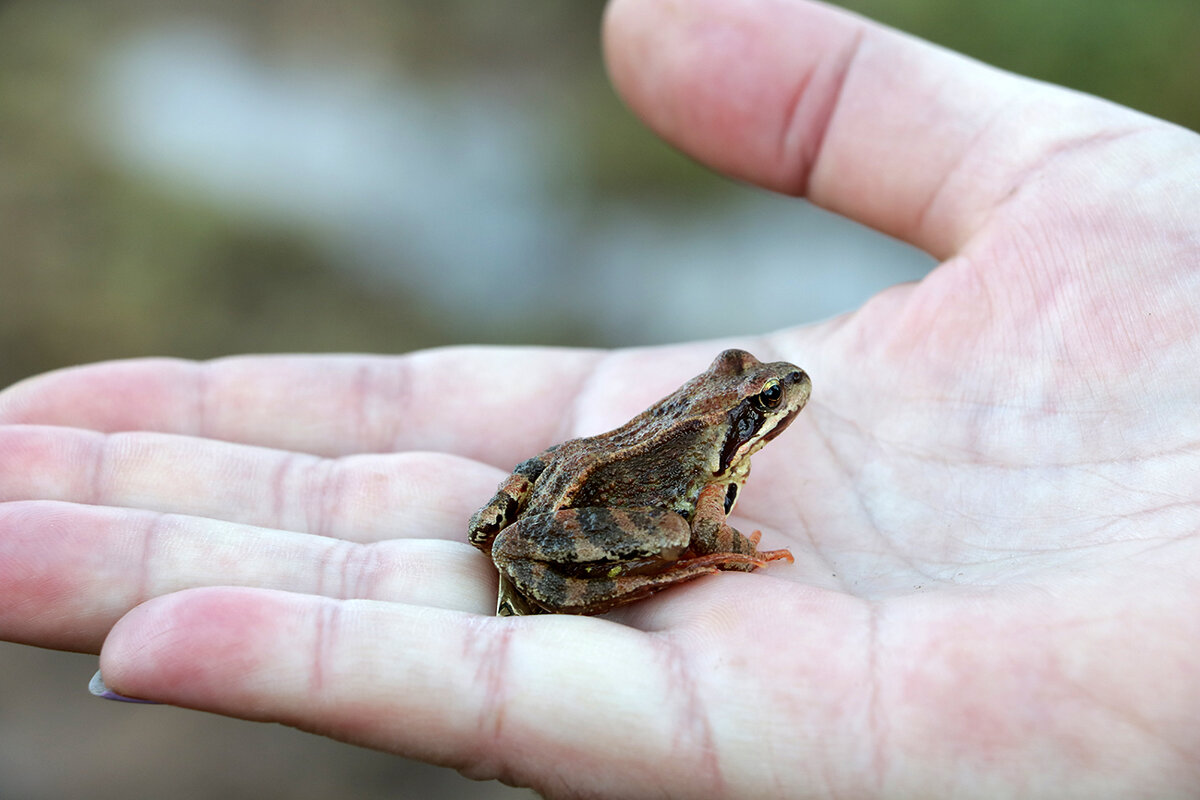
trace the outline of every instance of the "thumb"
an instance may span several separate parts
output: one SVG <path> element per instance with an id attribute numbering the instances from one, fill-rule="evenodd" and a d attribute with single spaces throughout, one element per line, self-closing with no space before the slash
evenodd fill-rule
<path id="1" fill-rule="evenodd" d="M 1054 153 L 1123 127 L 1146 125 L 1139 115 L 1096 99 L 1006 73 L 841 10 L 801 0 L 696 0 L 684 4 L 667 0 L 613 0 L 605 20 L 606 57 L 614 83 L 631 107 L 659 134 L 715 169 L 783 193 L 806 195 L 817 204 L 909 242 L 943 259 L 953 254 L 1013 193 L 1015 188 Z"/>

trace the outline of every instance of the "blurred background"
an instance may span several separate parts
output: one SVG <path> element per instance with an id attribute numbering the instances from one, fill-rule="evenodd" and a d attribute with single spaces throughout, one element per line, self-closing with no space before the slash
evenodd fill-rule
<path id="1" fill-rule="evenodd" d="M 933 265 L 926 255 L 822 211 L 715 177 L 654 139 L 621 105 L 607 83 L 597 39 L 603 2 L 419 0 L 207 2 L 0 0 L 0 386 L 49 369 L 95 360 L 150 355 L 200 358 L 254 351 L 400 351 L 461 342 L 628 345 L 761 332 L 846 311 L 891 283 L 919 278 Z M 528 792 L 465 781 L 453 773 L 291 731 L 163 708 L 128 707 L 92 700 L 85 690 L 95 659 L 0 644 L 0 798 L 531 797 Z M 840 4 L 1008 69 L 1104 96 L 1195 129 L 1200 128 L 1200 4 L 1190 0 L 1135 4 L 1120 0 L 858 0 Z M 747 290 L 729 303 L 730 268 Z"/>

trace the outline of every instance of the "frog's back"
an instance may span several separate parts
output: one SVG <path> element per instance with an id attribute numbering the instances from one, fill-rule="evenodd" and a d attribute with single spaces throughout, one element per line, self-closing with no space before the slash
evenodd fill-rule
<path id="1" fill-rule="evenodd" d="M 535 485 L 528 509 L 532 512 L 595 506 L 618 507 L 665 507 L 688 511 L 704 482 L 709 468 L 706 448 L 702 446 L 703 424 L 699 419 L 679 420 L 669 428 L 652 426 L 637 431 L 626 425 L 608 434 L 568 441 L 558 447 Z"/>

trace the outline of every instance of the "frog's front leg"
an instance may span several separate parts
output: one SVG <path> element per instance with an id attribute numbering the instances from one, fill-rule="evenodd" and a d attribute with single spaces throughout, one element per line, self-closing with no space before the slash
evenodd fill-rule
<path id="1" fill-rule="evenodd" d="M 752 571 L 770 561 L 785 560 L 791 563 L 794 559 L 787 549 L 759 551 L 757 545 L 762 533 L 755 531 L 749 538 L 726 522 L 726 509 L 730 504 L 726 493 L 731 490 L 724 483 L 706 485 L 698 497 L 692 523 L 691 548 L 698 554 L 737 554 L 751 557 L 748 563 L 731 563 L 726 569 Z"/>
<path id="2" fill-rule="evenodd" d="M 688 547 L 692 532 L 686 520 L 673 511 L 655 508 L 610 509 L 606 508 L 575 508 L 525 516 L 499 533 L 492 544 L 492 555 L 504 581 L 537 611 L 584 614 L 598 613 L 648 595 L 675 584 L 736 565 L 753 564 L 753 557 L 734 553 L 705 554 L 692 558 Z M 503 596 L 497 614 L 524 613 L 512 604 L 506 610 Z"/>

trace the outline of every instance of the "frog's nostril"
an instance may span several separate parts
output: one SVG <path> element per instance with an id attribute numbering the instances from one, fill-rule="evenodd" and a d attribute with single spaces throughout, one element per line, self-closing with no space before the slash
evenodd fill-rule
<path id="1" fill-rule="evenodd" d="M 792 372 L 788 375 L 787 379 L 789 383 L 798 383 L 803 380 L 804 374 L 802 371 L 797 370 Z"/>

